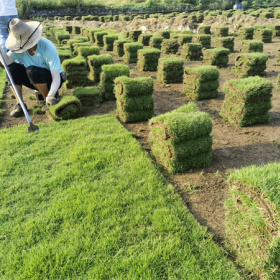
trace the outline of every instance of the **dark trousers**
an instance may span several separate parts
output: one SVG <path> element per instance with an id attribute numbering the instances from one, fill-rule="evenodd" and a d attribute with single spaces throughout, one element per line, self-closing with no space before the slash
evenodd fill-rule
<path id="1" fill-rule="evenodd" d="M 18 85 L 22 86 L 23 85 L 31 89 L 37 89 L 32 85 L 35 84 L 47 84 L 49 90 L 52 82 L 52 76 L 50 71 L 44 68 L 39 67 L 35 66 L 30 66 L 26 68 L 24 65 L 17 63 L 13 63 L 8 66 L 8 67 L 15 84 Z M 61 80 L 60 86 L 59 89 L 61 87 L 62 83 L 62 78 Z"/>

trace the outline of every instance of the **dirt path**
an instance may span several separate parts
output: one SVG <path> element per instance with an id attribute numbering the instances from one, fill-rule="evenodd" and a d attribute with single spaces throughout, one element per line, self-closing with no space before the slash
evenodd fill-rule
<path id="1" fill-rule="evenodd" d="M 206 225 L 215 236 L 217 241 L 223 244 L 225 235 L 224 220 L 224 202 L 228 194 L 228 187 L 226 182 L 228 173 L 237 168 L 254 164 L 259 165 L 279 161 L 280 153 L 280 103 L 279 90 L 273 89 L 271 116 L 271 122 L 266 125 L 259 125 L 243 128 L 234 127 L 218 115 L 223 103 L 224 95 L 222 89 L 224 84 L 227 80 L 236 78 L 231 74 L 230 67 L 234 65 L 234 60 L 240 48 L 241 43 L 237 37 L 235 45 L 235 53 L 230 55 L 229 67 L 220 69 L 220 81 L 219 96 L 215 99 L 196 102 L 201 110 L 210 114 L 213 124 L 213 163 L 211 167 L 202 169 L 197 169 L 181 174 L 171 175 L 163 171 L 164 175 L 175 185 L 190 210 L 202 225 Z M 161 85 L 156 80 L 156 72 L 141 72 L 136 70 L 136 64 L 130 64 L 131 77 L 144 76 L 151 76 L 155 82 L 154 94 L 155 112 L 161 114 L 175 109 L 188 102 L 182 92 L 183 84 Z M 264 52 L 270 56 L 267 65 L 266 78 L 275 83 L 280 70 L 280 66 L 275 66 L 275 56 L 279 47 L 280 39 L 274 39 L 272 44 L 264 44 Z M 5 113 L 1 117 L 0 128 L 4 128 L 27 123 L 25 118 L 12 119 L 9 114 L 16 102 L 15 99 L 11 99 L 11 93 L 9 89 L 5 95 L 4 102 Z M 134 132 L 135 137 L 146 151 L 150 154 L 149 129 L 147 122 L 124 125 L 127 129 Z M 111 113 L 115 111 L 115 101 L 103 102 L 99 107 L 83 108 L 82 117 Z M 29 110 L 32 119 L 35 124 L 51 121 L 44 115 L 35 115 Z M 29 109 L 37 102 L 26 97 L 33 92 L 25 89 L 24 98 Z M 185 62 L 185 66 L 195 66 L 202 65 L 202 62 Z M 122 62 L 114 57 L 115 63 Z M 60 93 L 67 92 L 63 88 Z"/>

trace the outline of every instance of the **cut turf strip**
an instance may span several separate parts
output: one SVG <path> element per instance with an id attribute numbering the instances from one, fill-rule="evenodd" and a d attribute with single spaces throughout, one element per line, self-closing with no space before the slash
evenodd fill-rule
<path id="1" fill-rule="evenodd" d="M 232 263 L 225 257 L 224 252 L 212 239 L 206 228 L 200 226 L 184 205 L 183 201 L 155 167 L 136 141 L 111 114 L 49 124 L 40 124 L 41 132 L 27 135 L 25 127 L 20 126 L 0 131 L 1 158 L 0 165 L 1 182 L 0 193 L 0 225 L 1 231 L 0 254 L 0 274 L 2 278 L 11 279 L 203 279 L 239 279 L 240 275 Z"/>

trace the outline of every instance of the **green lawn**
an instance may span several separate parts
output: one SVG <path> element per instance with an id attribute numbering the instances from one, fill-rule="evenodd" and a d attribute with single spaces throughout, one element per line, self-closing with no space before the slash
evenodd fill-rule
<path id="1" fill-rule="evenodd" d="M 147 155 L 140 147 L 137 141 L 121 125 L 111 114 L 65 122 L 46 124 L 40 124 L 41 132 L 27 134 L 25 125 L 0 131 L 0 174 L 1 178 L 0 197 L 0 279 L 240 279 L 239 274 L 231 262 L 226 258 L 222 249 L 215 244 L 206 229 L 200 226 L 187 209 L 179 196 L 153 165 Z"/>

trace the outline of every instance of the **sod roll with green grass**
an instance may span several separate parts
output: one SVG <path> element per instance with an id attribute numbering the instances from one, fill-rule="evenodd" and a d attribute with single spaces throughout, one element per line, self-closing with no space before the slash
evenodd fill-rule
<path id="1" fill-rule="evenodd" d="M 156 71 L 157 69 L 158 63 L 159 57 L 160 59 L 161 52 L 159 49 L 153 48 L 149 48 L 145 49 L 142 49 L 138 50 L 138 54 L 137 69 L 141 71 Z"/>
<path id="2" fill-rule="evenodd" d="M 177 40 L 179 45 L 182 46 L 187 43 L 191 43 L 192 41 L 192 37 L 194 36 L 190 35 L 184 34 L 179 34 Z"/>
<path id="3" fill-rule="evenodd" d="M 133 30 L 135 31 L 130 31 L 129 34 L 128 38 L 132 41 L 130 42 L 137 42 L 139 37 L 142 33 L 142 31 L 140 30 Z"/>
<path id="4" fill-rule="evenodd" d="M 88 31 L 88 36 L 91 43 L 95 43 L 96 42 L 95 40 L 95 36 L 94 34 L 98 32 L 100 32 L 103 30 L 99 28 L 98 29 L 94 28 L 90 28 Z"/>
<path id="5" fill-rule="evenodd" d="M 123 55 L 124 62 L 129 64 L 132 63 L 137 63 L 138 51 L 138 50 L 143 49 L 143 45 L 140 43 L 126 43 L 123 45 L 124 51 L 124 57 Z"/>
<path id="6" fill-rule="evenodd" d="M 242 278 L 237 269 L 206 229 L 198 223 L 185 205 L 173 186 L 168 183 L 151 161 L 148 155 L 140 146 L 137 140 L 119 122 L 113 115 L 99 116 L 39 125 L 42 131 L 26 135 L 26 126 L 18 126 L 0 131 L 0 141 L 1 159 L 0 164 L 1 176 L 0 195 L 1 213 L 0 225 L 1 229 L 0 256 L 1 277 L 8 279 L 93 279 L 226 279 L 234 280 Z"/>
<path id="7" fill-rule="evenodd" d="M 215 46 L 216 48 L 223 47 L 229 49 L 229 50 L 231 53 L 234 52 L 234 42 L 235 38 L 233 37 L 223 37 L 219 38 L 215 38 Z"/>
<path id="8" fill-rule="evenodd" d="M 154 36 L 150 38 L 149 45 L 150 47 L 155 48 L 161 49 L 161 45 L 164 38 L 165 37 Z"/>
<path id="9" fill-rule="evenodd" d="M 77 42 L 73 43 L 73 48 L 72 55 L 74 56 L 78 56 L 79 51 L 79 47 L 90 47 L 92 46 L 90 42 L 86 41 L 88 42 Z"/>
<path id="10" fill-rule="evenodd" d="M 81 56 L 82 56 L 87 59 L 88 56 L 94 55 L 98 55 L 100 54 L 100 50 L 99 47 L 95 46 L 89 46 L 91 47 L 87 46 L 83 47 L 84 46 L 79 46 L 77 47 L 78 51 L 78 55 Z"/>
<path id="11" fill-rule="evenodd" d="M 81 34 L 82 27 L 80 26 L 73 26 L 72 29 L 72 34 Z"/>
<path id="12" fill-rule="evenodd" d="M 272 82 L 260 77 L 256 76 L 242 79 L 236 79 L 228 81 L 224 86 L 223 91 L 226 93 L 224 102 L 221 110 L 220 115 L 226 119 L 230 122 L 236 125 L 241 127 L 246 126 L 257 124 L 268 123 L 270 120 L 270 116 L 268 111 L 271 109 L 271 94 L 273 86 Z"/>
<path id="13" fill-rule="evenodd" d="M 76 88 L 73 92 L 73 95 L 77 97 L 80 101 L 83 107 L 84 106 L 98 106 L 102 101 L 102 92 L 100 88 L 94 87 L 78 87 L 80 88 Z"/>
<path id="14" fill-rule="evenodd" d="M 235 62 L 235 67 L 232 67 L 232 72 L 235 76 L 240 77 L 245 77 L 257 75 L 263 75 L 266 68 L 266 63 L 268 59 L 268 55 L 267 54 L 259 53 L 241 53 L 236 57 Z"/>
<path id="15" fill-rule="evenodd" d="M 125 76 L 129 77 L 130 75 L 129 67 L 128 65 L 120 64 L 112 64 L 110 65 L 102 65 L 101 68 L 102 71 L 100 77 L 100 84 L 103 95 L 103 97 L 107 100 L 115 100 L 114 87 L 114 79 L 121 76 Z"/>
<path id="16" fill-rule="evenodd" d="M 142 44 L 144 45 L 142 46 L 149 46 L 149 44 L 150 40 L 153 35 L 151 34 L 144 33 L 142 34 L 138 37 L 138 42 Z"/>
<path id="17" fill-rule="evenodd" d="M 254 35 L 254 28 L 252 27 L 242 27 L 241 29 L 240 27 L 239 34 L 239 38 L 242 40 L 252 40 Z"/>
<path id="18" fill-rule="evenodd" d="M 67 80 L 64 84 L 66 88 L 71 88 L 79 86 L 86 86 L 88 85 L 90 81 L 88 78 L 89 70 L 88 72 L 87 64 L 86 60 L 82 57 L 78 56 L 71 59 L 67 59 L 62 62 L 62 66 L 63 70 L 67 73 Z"/>
<path id="19" fill-rule="evenodd" d="M 114 90 L 117 101 L 117 108 L 116 112 L 121 121 L 128 123 L 134 122 L 145 121 L 149 119 L 154 116 L 154 108 L 153 91 L 154 83 L 152 77 L 143 77 L 131 78 L 124 76 L 123 77 L 119 77 L 114 80 Z"/>
<path id="20" fill-rule="evenodd" d="M 104 50 L 107 51 L 113 51 L 113 49 L 114 41 L 118 40 L 118 35 L 106 35 L 103 37 L 104 45 Z"/>
<path id="21" fill-rule="evenodd" d="M 183 47 L 182 54 L 181 52 L 182 57 L 188 61 L 196 61 L 201 59 L 203 55 L 202 50 L 202 46 L 201 44 L 191 43 L 186 43 Z"/>
<path id="22" fill-rule="evenodd" d="M 161 83 L 167 84 L 176 83 L 182 83 L 183 79 L 183 67 L 184 63 L 183 60 L 175 56 L 173 56 L 169 58 L 160 58 L 159 61 L 157 71 L 158 69 L 157 76 L 157 80 Z"/>
<path id="23" fill-rule="evenodd" d="M 130 42 L 129 39 L 118 39 L 120 40 L 115 40 L 113 44 L 113 51 L 114 55 L 115 55 L 119 58 L 123 57 L 124 53 L 124 49 L 123 45 Z"/>
<path id="24" fill-rule="evenodd" d="M 164 54 L 176 54 L 178 51 L 179 45 L 176 39 L 165 39 L 162 41 L 161 48 L 161 52 Z"/>
<path id="25" fill-rule="evenodd" d="M 227 26 L 221 26 L 223 27 L 218 27 L 216 30 L 215 35 L 218 37 L 225 37 L 229 36 L 229 27 Z"/>
<path id="26" fill-rule="evenodd" d="M 212 161 L 212 138 L 210 134 L 212 130 L 212 123 L 209 115 L 200 111 L 194 103 L 190 102 L 189 104 L 170 112 L 153 118 L 149 121 L 150 131 L 150 139 L 152 143 L 152 152 L 159 163 L 165 167 L 168 171 L 173 173 L 184 172 L 193 168 L 206 167 L 210 165 Z"/>
<path id="27" fill-rule="evenodd" d="M 229 49 L 222 47 L 218 47 L 220 48 L 208 49 L 203 49 L 203 61 L 205 64 L 212 65 L 219 67 L 226 67 L 228 66 L 229 56 L 230 52 Z"/>
<path id="28" fill-rule="evenodd" d="M 246 53 L 257 52 L 262 53 L 263 51 L 263 45 L 264 43 L 260 40 L 244 40 L 243 42 L 242 40 L 242 45 L 240 51 L 242 53 Z"/>
<path id="29" fill-rule="evenodd" d="M 70 47 L 66 46 L 64 47 L 56 47 L 57 50 L 60 58 L 61 63 L 62 62 L 66 59 L 70 59 L 71 57 L 72 56 Z"/>
<path id="30" fill-rule="evenodd" d="M 63 40 L 71 39 L 70 38 L 70 33 L 67 31 L 63 31 L 65 30 L 58 32 L 55 34 L 57 42 L 60 44 L 61 44 Z"/>
<path id="31" fill-rule="evenodd" d="M 96 42 L 97 46 L 102 47 L 104 46 L 104 42 L 103 37 L 106 35 L 108 35 L 108 33 L 103 31 L 99 32 L 95 32 L 94 34 L 95 44 Z"/>
<path id="32" fill-rule="evenodd" d="M 49 116 L 53 119 L 57 121 L 63 120 L 67 120 L 79 117 L 81 112 L 81 103 L 77 97 L 72 95 L 64 95 L 58 99 L 58 103 L 54 105 L 49 105 L 48 108 L 47 112 Z"/>
<path id="33" fill-rule="evenodd" d="M 211 34 L 211 26 L 202 25 L 200 26 L 199 26 L 197 30 L 198 32 L 198 34 Z"/>
<path id="34" fill-rule="evenodd" d="M 211 35 L 195 35 L 197 36 L 193 36 L 194 43 L 201 44 L 203 48 L 210 49 L 211 47 Z"/>
<path id="35" fill-rule="evenodd" d="M 236 261 L 239 266 L 246 268 L 246 271 L 256 279 L 280 279 L 280 227 L 279 229 L 280 207 L 280 194 L 279 181 L 280 167 L 279 163 L 271 163 L 263 166 L 258 166 L 254 165 L 235 171 L 229 175 L 229 185 L 230 189 L 229 196 L 225 204 L 226 213 L 225 214 L 226 239 L 227 249 L 236 256 Z"/>
<path id="36" fill-rule="evenodd" d="M 107 54 L 104 54 L 100 55 L 96 55 L 88 56 L 88 63 L 90 71 L 89 78 L 91 80 L 96 84 L 100 82 L 101 66 L 104 65 L 109 64 L 113 64 L 113 58 L 111 55 Z"/>
<path id="37" fill-rule="evenodd" d="M 273 31 L 270 29 L 256 29 L 254 35 L 254 39 L 260 40 L 265 43 L 272 43 L 272 39 Z"/>
<path id="38" fill-rule="evenodd" d="M 219 70 L 214 66 L 201 66 L 192 68 L 186 67 L 184 71 L 183 91 L 189 99 L 194 100 L 198 100 L 215 98 L 218 96 L 219 78 Z"/>
<path id="39" fill-rule="evenodd" d="M 170 30 L 165 30 L 161 31 L 158 33 L 160 37 L 163 37 L 165 39 L 170 39 Z"/>

